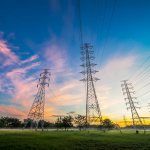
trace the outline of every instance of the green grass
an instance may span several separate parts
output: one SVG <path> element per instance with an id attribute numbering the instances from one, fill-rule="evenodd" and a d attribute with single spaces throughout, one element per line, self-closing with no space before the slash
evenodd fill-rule
<path id="1" fill-rule="evenodd" d="M 0 131 L 0 150 L 150 150 L 150 133 L 146 133 L 145 135 L 141 133 L 139 134 L 138 135 L 130 131 L 126 131 L 121 134 L 119 132 L 115 131 L 108 132 L 104 133 L 100 131 L 90 131 L 89 133 L 86 131 L 78 132 L 80 131 L 67 131 L 69 132 L 61 131 L 53 131 L 45 132 L 47 131 L 42 132 L 38 131 L 39 132 L 31 131 L 23 131 L 19 130 L 21 131 Z"/>

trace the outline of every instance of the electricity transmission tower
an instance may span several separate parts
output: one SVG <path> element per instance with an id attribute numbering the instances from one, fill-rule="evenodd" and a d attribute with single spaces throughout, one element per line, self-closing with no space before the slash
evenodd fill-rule
<path id="1" fill-rule="evenodd" d="M 84 78 L 80 81 L 84 81 L 86 85 L 86 123 L 87 125 L 90 124 L 98 122 L 101 124 L 102 122 L 102 117 L 98 101 L 96 94 L 96 92 L 94 84 L 95 81 L 100 80 L 93 75 L 99 71 L 94 70 L 94 66 L 97 65 L 93 62 L 95 58 L 93 55 L 94 55 L 93 46 L 92 47 L 89 43 L 85 43 L 81 48 L 81 55 L 82 55 L 81 59 L 83 63 L 80 65 L 85 69 L 81 72 L 84 76 Z"/>
<path id="2" fill-rule="evenodd" d="M 121 85 L 123 93 L 123 95 L 126 95 L 127 97 L 125 99 L 127 107 L 127 111 L 129 109 L 131 110 L 132 120 L 134 128 L 137 128 L 138 125 L 142 126 L 144 128 L 142 121 L 137 111 L 138 108 L 141 108 L 136 106 L 136 104 L 138 104 L 139 103 L 135 100 L 138 98 L 134 97 L 135 93 L 134 89 L 132 85 L 132 83 L 128 83 L 128 80 L 123 80 Z M 145 132 L 145 129 L 144 130 Z"/>
<path id="3" fill-rule="evenodd" d="M 48 86 L 49 86 L 50 77 L 50 73 L 49 73 L 48 69 L 44 69 L 42 73 L 40 74 L 39 83 L 37 84 L 38 90 L 38 91 L 36 95 L 33 103 L 30 110 L 28 115 L 28 119 L 32 120 L 31 121 L 31 125 L 32 127 L 33 123 L 36 128 L 37 129 L 39 125 L 40 120 L 41 122 L 41 126 L 43 131 L 44 121 L 44 113 L 45 97 L 45 87 Z"/>

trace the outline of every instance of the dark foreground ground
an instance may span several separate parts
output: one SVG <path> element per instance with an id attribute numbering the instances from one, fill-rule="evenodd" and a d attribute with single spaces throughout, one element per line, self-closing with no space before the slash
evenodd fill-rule
<path id="1" fill-rule="evenodd" d="M 90 131 L 88 134 L 88 131 L 81 131 L 83 132 L 75 131 L 67 131 L 69 132 L 61 131 L 47 131 L 49 132 L 43 131 L 45 132 L 37 131 L 38 132 L 32 131 L 10 130 L 8 131 L 0 130 L 0 150 L 150 150 L 150 132 L 145 134 L 141 133 L 137 135 L 132 131 L 124 131 L 122 135 L 121 133 L 117 131 L 111 131 L 104 133 L 100 131 Z"/>

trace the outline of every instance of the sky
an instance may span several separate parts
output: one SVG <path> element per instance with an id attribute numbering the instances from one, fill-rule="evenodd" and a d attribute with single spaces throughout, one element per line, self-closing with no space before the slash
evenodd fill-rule
<path id="1" fill-rule="evenodd" d="M 149 80 L 149 66 L 150 62 L 148 59 L 145 64 L 141 66 L 150 54 L 150 0 L 86 0 L 88 1 L 80 0 L 80 10 L 78 0 L 21 0 L 1 0 L 0 3 L 0 116 L 15 116 L 21 118 L 26 118 L 37 91 L 37 84 L 40 72 L 45 68 L 50 69 L 51 75 L 50 87 L 46 91 L 45 116 L 46 120 L 52 120 L 51 115 L 56 114 L 65 114 L 71 111 L 84 115 L 85 113 L 85 84 L 79 81 L 83 76 L 78 72 L 82 71 L 80 58 L 81 34 L 82 30 L 83 41 L 92 45 L 95 52 L 95 62 L 98 64 L 95 69 L 99 71 L 96 75 L 100 80 L 95 85 L 101 111 L 103 116 L 108 117 L 114 121 L 121 120 L 125 116 L 130 119 L 131 115 L 129 110 L 127 111 L 121 88 L 121 81 L 125 79 L 130 79 L 134 86 L 140 107 L 142 108 L 138 111 L 141 116 L 149 116 L 149 109 L 146 107 L 149 102 L 149 95 L 140 96 L 148 91 L 149 85 L 145 86 Z"/>

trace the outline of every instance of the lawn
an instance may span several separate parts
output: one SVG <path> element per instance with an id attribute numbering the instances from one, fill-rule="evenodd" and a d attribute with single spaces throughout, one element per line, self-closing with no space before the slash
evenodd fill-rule
<path id="1" fill-rule="evenodd" d="M 150 150 L 150 133 L 142 134 L 144 133 L 136 134 L 134 132 L 128 131 L 124 131 L 122 135 L 121 133 L 117 131 L 110 131 L 105 133 L 100 131 L 80 131 L 82 132 L 76 131 L 50 131 L 46 132 L 46 131 L 42 132 L 38 131 L 37 132 L 33 131 L 25 131 L 21 130 L 17 131 L 12 130 L 6 131 L 1 131 L 0 129 L 0 150 Z"/>

